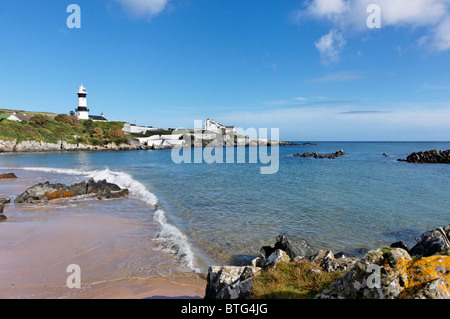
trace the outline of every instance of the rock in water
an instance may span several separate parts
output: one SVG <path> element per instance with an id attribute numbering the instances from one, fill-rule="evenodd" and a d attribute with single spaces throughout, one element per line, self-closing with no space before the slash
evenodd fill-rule
<path id="1" fill-rule="evenodd" d="M 449 164 L 450 162 L 450 149 L 449 149 L 445 151 L 439 151 L 435 149 L 431 150 L 430 150 L 423 152 L 415 152 L 408 155 L 406 159 L 398 159 L 398 161 L 402 161 L 412 163 L 428 163 Z"/>
<path id="2" fill-rule="evenodd" d="M 121 189 L 118 185 L 110 183 L 104 180 L 98 182 L 91 180 L 87 183 L 83 182 L 68 186 L 64 184 L 56 183 L 58 184 L 50 184 L 48 181 L 44 183 L 40 183 L 29 188 L 15 199 L 15 203 L 32 203 L 43 202 L 54 199 L 61 198 L 92 194 L 97 194 L 99 199 L 108 198 L 118 198 L 130 195 L 128 189 Z"/>
<path id="3" fill-rule="evenodd" d="M 410 249 L 410 255 L 430 256 L 450 248 L 450 225 L 443 227 L 439 227 L 433 230 L 428 231 L 420 235 L 420 239 L 416 245 Z"/>
<path id="4" fill-rule="evenodd" d="M 328 154 L 319 154 L 315 152 L 311 153 L 305 153 L 301 154 L 297 153 L 292 156 L 299 157 L 313 157 L 317 159 L 318 158 L 326 158 L 333 159 L 344 155 L 346 154 L 342 149 L 334 153 Z"/>
<path id="5" fill-rule="evenodd" d="M 13 173 L 7 173 L 3 174 L 0 174 L 0 179 L 15 179 L 18 177 Z"/>
<path id="6" fill-rule="evenodd" d="M 44 183 L 40 183 L 29 188 L 23 193 L 16 197 L 15 203 L 29 203 L 40 202 L 58 198 L 73 197 L 71 196 L 86 195 L 86 184 L 84 183 L 75 184 L 71 186 L 67 186 L 64 184 L 56 183 L 58 184 L 50 184 L 48 181 Z"/>

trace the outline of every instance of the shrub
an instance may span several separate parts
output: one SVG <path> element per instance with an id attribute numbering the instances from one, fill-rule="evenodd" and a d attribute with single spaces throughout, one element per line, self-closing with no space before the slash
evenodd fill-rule
<path id="1" fill-rule="evenodd" d="M 104 136 L 103 129 L 99 127 L 95 127 L 93 130 L 93 138 L 102 139 Z"/>
<path id="2" fill-rule="evenodd" d="M 108 131 L 108 136 L 113 139 L 120 139 L 125 137 L 125 133 L 120 126 L 116 125 L 113 125 Z"/>
<path id="3" fill-rule="evenodd" d="M 70 124 L 71 126 L 75 126 L 78 127 L 81 125 L 81 121 L 74 115 L 58 114 L 55 118 L 56 121 L 63 122 Z"/>
<path id="4" fill-rule="evenodd" d="M 50 118 L 48 116 L 40 114 L 35 114 L 37 115 L 33 115 L 30 119 L 30 124 L 34 126 L 42 126 L 46 124 L 50 121 Z"/>

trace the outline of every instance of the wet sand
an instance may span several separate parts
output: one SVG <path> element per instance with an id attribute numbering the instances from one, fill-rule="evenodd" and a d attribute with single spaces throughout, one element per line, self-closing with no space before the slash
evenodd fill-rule
<path id="1" fill-rule="evenodd" d="M 205 275 L 196 274 L 191 271 L 174 271 L 177 261 L 168 253 L 161 250 L 155 237 L 157 225 L 145 219 L 128 218 L 124 215 L 105 212 L 96 213 L 106 204 L 107 210 L 124 208 L 134 203 L 130 198 L 106 202 L 91 200 L 60 200 L 41 205 L 7 205 L 4 212 L 8 219 L 0 224 L 0 298 L 30 298 L 34 299 L 51 298 L 129 299 L 140 298 L 203 298 L 206 284 Z M 36 179 L 29 177 L 19 180 L 0 181 L 0 196 L 20 193 L 30 186 L 35 184 Z M 80 288 L 67 288 L 67 278 L 73 274 L 67 271 L 67 267 L 73 264 L 80 266 Z M 136 205 L 132 207 L 137 215 L 148 213 L 148 207 Z"/>

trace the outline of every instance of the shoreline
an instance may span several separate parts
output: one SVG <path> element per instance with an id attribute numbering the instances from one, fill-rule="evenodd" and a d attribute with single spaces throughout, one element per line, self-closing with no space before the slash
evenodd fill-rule
<path id="1" fill-rule="evenodd" d="M 71 144 L 61 140 L 56 143 L 41 142 L 30 140 L 18 142 L 16 140 L 10 141 L 6 141 L 0 140 L 0 154 L 4 153 L 8 154 L 12 153 L 17 154 L 38 153 L 43 152 L 67 152 L 90 151 L 94 152 L 97 151 L 123 151 L 146 150 L 162 150 L 183 148 L 208 147 L 217 147 L 221 146 L 226 147 L 244 147 L 257 146 L 260 144 L 249 143 L 245 143 L 245 145 L 240 145 L 236 144 L 232 145 L 225 144 L 221 145 L 214 145 L 216 144 L 197 146 L 186 146 L 182 147 L 172 146 L 148 146 L 141 144 L 140 145 L 131 143 L 127 144 L 122 144 L 110 143 L 106 145 L 100 146 L 84 144 Z M 267 141 L 267 146 L 271 146 L 273 144 L 278 146 L 295 145 L 299 145 L 294 143 L 281 141 Z M 311 145 L 308 142 L 306 145 Z"/>
<path id="2" fill-rule="evenodd" d="M 172 298 L 198 299 L 203 298 L 206 285 L 206 275 L 176 267 L 178 263 L 174 256 L 159 247 L 156 238 L 158 226 L 153 220 L 153 213 L 149 214 L 149 207 L 130 198 L 107 201 L 97 201 L 86 199 L 57 199 L 41 204 L 8 204 L 5 209 L 8 219 L 0 223 L 2 238 L 0 245 L 0 298 L 11 299 L 21 298 L 30 299 L 52 298 L 103 299 Z M 42 172 L 30 173 L 18 179 L 0 181 L 0 195 L 5 196 L 16 196 L 43 177 Z M 67 284 L 68 275 L 67 267 L 72 264 L 80 265 L 81 272 L 81 288 L 68 289 Z M 127 207 L 132 207 L 140 217 L 123 213 Z"/>

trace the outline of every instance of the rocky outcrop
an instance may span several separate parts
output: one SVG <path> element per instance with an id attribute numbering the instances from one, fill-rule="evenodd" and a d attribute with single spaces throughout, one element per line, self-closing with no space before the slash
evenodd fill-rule
<path id="1" fill-rule="evenodd" d="M 329 154 L 319 154 L 315 152 L 311 153 L 302 153 L 304 154 L 297 153 L 292 156 L 299 157 L 312 157 L 317 159 L 318 158 L 324 158 L 333 159 L 347 154 L 342 150 L 337 151 L 337 152 Z"/>
<path id="2" fill-rule="evenodd" d="M 109 183 L 105 180 L 99 181 L 95 181 L 91 178 L 87 183 L 83 182 L 68 186 L 64 184 L 56 183 L 58 184 L 51 184 L 48 182 L 36 184 L 15 198 L 15 203 L 32 203 L 45 202 L 49 200 L 78 196 L 83 195 L 96 194 L 99 199 L 119 198 L 121 197 L 128 196 L 129 192 L 128 189 L 122 189 L 116 184 Z"/>
<path id="3" fill-rule="evenodd" d="M 3 173 L 5 174 L 0 174 L 0 179 L 15 179 L 18 177 L 13 173 Z"/>
<path id="4" fill-rule="evenodd" d="M 381 248 L 369 252 L 350 270 L 341 277 L 330 287 L 317 296 L 318 299 L 446 299 L 450 298 L 450 256 L 443 254 L 435 255 L 418 259 L 412 259 L 408 252 L 400 248 Z"/>
<path id="5" fill-rule="evenodd" d="M 130 150 L 143 149 L 138 146 L 130 144 L 123 144 L 117 145 L 114 143 L 110 143 L 106 145 L 100 146 L 90 145 L 86 145 L 81 143 L 73 144 L 68 143 L 65 141 L 59 141 L 56 143 L 48 143 L 40 141 L 33 141 L 29 140 L 25 141 L 17 142 L 17 140 L 9 141 L 4 141 L 0 140 L 0 152 L 37 152 L 60 151 L 91 151 L 114 150 Z"/>
<path id="6" fill-rule="evenodd" d="M 439 151 L 435 149 L 431 150 L 430 150 L 423 152 L 415 152 L 407 156 L 406 159 L 398 159 L 398 161 L 413 163 L 428 163 L 449 164 L 450 162 L 450 149 L 449 149 L 445 151 Z"/>
<path id="7" fill-rule="evenodd" d="M 298 262 L 307 261 L 318 266 L 309 271 L 314 272 L 343 272 L 344 274 L 327 289 L 315 297 L 319 299 L 450 299 L 450 224 L 423 233 L 414 247 L 410 249 L 402 241 L 394 243 L 389 247 L 381 248 L 367 252 L 362 258 L 357 258 L 353 255 L 341 252 L 334 254 L 330 251 L 320 250 L 314 254 L 307 254 L 312 250 L 305 241 L 299 239 L 293 240 L 279 234 L 274 246 L 265 246 L 260 249 L 261 255 L 252 261 L 252 267 L 248 266 L 238 267 L 218 266 L 209 268 L 206 292 L 206 298 L 229 299 L 239 299 L 251 297 L 252 284 L 254 275 L 268 268 L 276 268 L 279 262 Z"/>
<path id="8" fill-rule="evenodd" d="M 262 269 L 258 267 L 248 266 L 237 267 L 239 266 L 212 266 L 208 268 L 207 283 L 205 294 L 205 299 L 243 299 L 250 298 L 253 285 L 252 284 L 252 277 Z"/>

